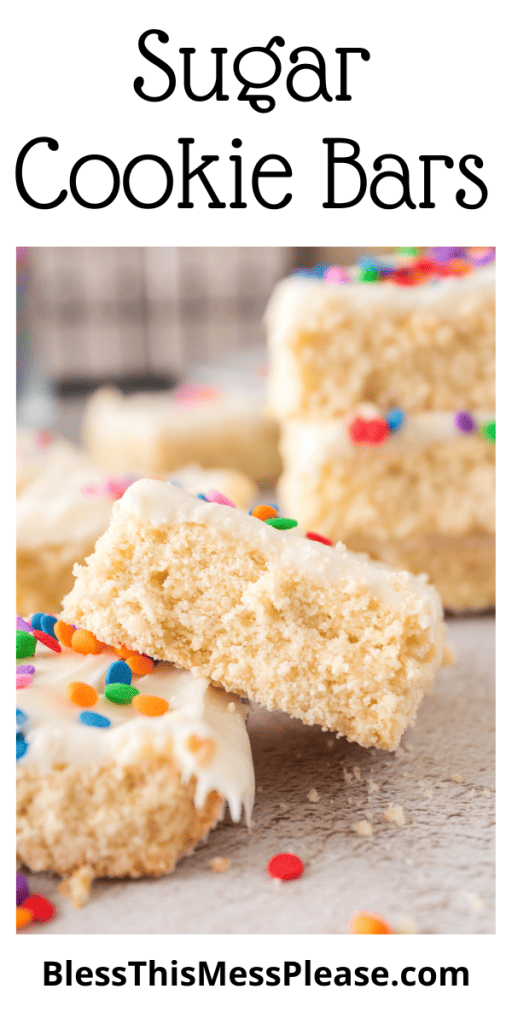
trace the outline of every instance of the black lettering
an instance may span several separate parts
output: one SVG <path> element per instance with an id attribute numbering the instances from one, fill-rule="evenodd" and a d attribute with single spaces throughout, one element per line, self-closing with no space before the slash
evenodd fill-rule
<path id="1" fill-rule="evenodd" d="M 322 204 L 324 208 L 347 208 L 357 205 L 366 193 L 367 179 L 363 166 L 357 161 L 360 151 L 359 143 L 347 138 L 324 138 L 322 142 L 328 146 L 327 154 L 328 174 L 327 202 Z M 344 164 L 354 167 L 359 176 L 359 190 L 355 198 L 347 202 L 335 202 L 335 164 Z M 353 152 L 349 156 L 341 157 L 335 155 L 335 147 L 338 143 L 352 146 Z"/>
<path id="2" fill-rule="evenodd" d="M 168 80 L 168 85 L 164 92 L 156 96 L 151 96 L 143 92 L 144 80 L 141 76 L 137 77 L 133 83 L 136 94 L 142 99 L 152 102 L 158 102 L 166 99 L 173 94 L 176 84 L 176 77 L 171 67 L 164 61 L 150 52 L 145 45 L 148 37 L 155 35 L 160 43 L 169 43 L 169 36 L 164 31 L 157 29 L 148 30 L 142 34 L 138 41 L 138 47 L 141 54 L 151 63 L 158 67 L 165 72 Z"/>
<path id="3" fill-rule="evenodd" d="M 255 987 L 260 987 L 263 983 L 263 968 L 259 967 L 253 967 L 249 969 L 249 976 L 251 980 L 249 981 L 249 985 Z"/>
<path id="4" fill-rule="evenodd" d="M 340 93 L 334 97 L 339 101 L 349 101 L 353 98 L 347 91 L 347 55 L 350 53 L 359 53 L 363 61 L 370 61 L 370 54 L 368 50 L 364 48 L 338 48 L 334 51 L 340 55 Z"/>
<path id="5" fill-rule="evenodd" d="M 462 982 L 463 986 L 469 986 L 469 973 L 467 967 L 461 967 L 457 968 L 451 967 L 440 967 L 440 986 L 446 986 L 446 979 L 447 975 L 450 975 L 452 987 L 458 985 L 457 977 L 460 971 L 462 974 Z"/>
<path id="6" fill-rule="evenodd" d="M 161 986 L 167 986 L 167 972 L 165 968 L 160 966 L 155 966 L 155 961 L 150 959 L 149 964 L 149 985 L 154 987 L 155 983 L 155 978 L 157 974 L 160 976 L 160 982 Z"/>
<path id="7" fill-rule="evenodd" d="M 63 189 L 55 200 L 48 203 L 41 203 L 31 197 L 25 187 L 23 177 L 23 169 L 25 157 L 32 148 L 37 144 L 46 142 L 50 150 L 55 152 L 60 148 L 56 140 L 50 137 L 38 137 L 33 139 L 22 148 L 17 158 L 15 174 L 17 187 L 20 194 L 24 201 L 29 205 L 38 209 L 51 209 L 60 205 L 65 199 L 67 195 L 67 191 Z"/>
<path id="8" fill-rule="evenodd" d="M 214 84 L 210 92 L 202 95 L 193 92 L 191 81 L 191 62 L 190 55 L 197 51 L 193 48 L 180 48 L 179 52 L 184 55 L 184 89 L 187 96 L 194 101 L 198 102 L 202 102 L 209 99 L 213 96 L 219 101 L 227 101 L 230 97 L 222 92 L 223 84 L 223 54 L 227 54 L 228 50 L 224 48 L 212 48 L 210 52 L 216 56 L 215 65 L 216 70 Z"/>
<path id="9" fill-rule="evenodd" d="M 401 157 L 395 154 L 383 154 L 375 160 L 373 166 L 375 170 L 380 171 L 383 165 L 383 160 L 396 160 L 401 169 L 401 172 L 393 170 L 384 170 L 373 179 L 370 186 L 370 194 L 373 202 L 380 208 L 389 210 L 398 208 L 404 203 L 411 209 L 415 209 L 416 205 L 412 200 L 410 193 L 410 182 L 408 165 Z M 402 187 L 402 195 L 395 203 L 385 203 L 378 197 L 377 188 L 379 182 L 388 178 L 395 179 L 401 183 Z"/>
<path id="10" fill-rule="evenodd" d="M 322 987 L 329 986 L 331 982 L 332 976 L 330 969 L 324 967 L 316 968 L 314 975 L 315 983 Z"/>
<path id="11" fill-rule="evenodd" d="M 252 187 L 254 195 L 258 202 L 264 207 L 268 209 L 281 209 L 288 205 L 292 198 L 292 193 L 287 193 L 278 203 L 271 203 L 262 196 L 259 184 L 259 178 L 276 178 L 281 177 L 290 178 L 292 175 L 292 169 L 288 161 L 277 154 L 269 154 L 259 159 L 255 164 L 252 176 Z M 278 160 L 285 170 L 265 171 L 262 169 L 268 160 Z"/>
<path id="12" fill-rule="evenodd" d="M 341 987 L 347 985 L 351 986 L 351 972 L 349 968 L 343 967 L 339 967 L 334 978 L 334 982 L 336 986 Z"/>
<path id="13" fill-rule="evenodd" d="M 431 166 L 432 162 L 437 161 L 443 162 L 450 170 L 455 165 L 451 157 L 444 155 L 420 155 L 419 159 L 423 162 L 424 166 L 423 173 L 424 180 L 423 195 L 423 201 L 419 203 L 419 208 L 434 208 L 435 204 L 431 198 Z"/>
<path id="14" fill-rule="evenodd" d="M 236 154 L 229 157 L 230 161 L 233 161 L 235 165 L 235 201 L 229 204 L 231 208 L 240 209 L 247 208 L 247 204 L 242 201 L 242 158 Z M 231 143 L 233 147 L 239 149 L 242 145 L 242 140 L 238 138 L 234 138 Z"/>
<path id="15" fill-rule="evenodd" d="M 101 154 L 89 154 L 78 160 L 71 170 L 70 179 L 70 190 L 73 197 L 78 204 L 89 209 L 101 209 L 110 205 L 114 201 L 118 194 L 120 186 L 120 177 L 118 169 L 111 159 Z M 113 182 L 111 191 L 105 200 L 97 203 L 92 203 L 84 199 L 77 190 L 77 178 L 79 170 L 86 164 L 93 161 L 98 161 L 108 166 L 112 174 Z"/>
<path id="16" fill-rule="evenodd" d="M 109 974 L 109 968 L 101 966 L 96 969 L 95 974 L 97 979 L 100 979 L 95 981 L 95 985 L 99 987 L 103 987 L 109 985 L 110 981 Z"/>
<path id="17" fill-rule="evenodd" d="M 87 967 L 79 967 L 76 972 L 76 980 L 78 985 L 86 987 L 90 986 L 92 982 L 93 973 L 91 969 Z"/>
<path id="18" fill-rule="evenodd" d="M 44 986 L 53 986 L 60 985 L 62 981 L 62 965 L 58 962 L 44 961 Z"/>
<path id="19" fill-rule="evenodd" d="M 194 970 L 194 968 L 189 966 L 181 969 L 181 976 L 182 980 L 181 983 L 183 987 L 190 987 L 195 985 L 196 980 Z"/>
<path id="20" fill-rule="evenodd" d="M 297 977 L 301 974 L 301 967 L 298 962 L 290 961 L 285 961 L 284 966 L 284 985 L 289 986 L 291 979 Z"/>
<path id="21" fill-rule="evenodd" d="M 139 988 L 141 981 L 141 968 L 147 966 L 147 961 L 129 961 L 127 966 L 134 967 L 134 985 Z"/>
<path id="22" fill-rule="evenodd" d="M 410 981 L 408 979 L 408 974 L 411 972 L 415 972 L 415 967 L 405 967 L 401 972 L 401 980 L 403 985 L 410 987 L 416 986 L 416 980 Z"/>
<path id="23" fill-rule="evenodd" d="M 377 986 L 383 987 L 387 985 L 387 981 L 389 977 L 387 969 L 382 967 L 377 967 L 372 970 L 371 975 L 371 979 L 373 984 Z"/>
<path id="24" fill-rule="evenodd" d="M 229 975 L 230 982 L 235 986 L 239 987 L 241 986 L 245 986 L 246 979 L 247 977 L 247 973 L 245 969 L 240 967 L 235 967 L 230 970 Z"/>
<path id="25" fill-rule="evenodd" d="M 321 97 L 331 103 L 332 99 L 327 89 L 325 60 L 321 52 L 312 47 L 305 46 L 295 49 L 290 55 L 290 61 L 295 64 L 298 60 L 299 54 L 303 52 L 312 53 L 316 58 L 318 62 L 318 67 L 310 63 L 302 63 L 296 68 L 289 72 L 287 79 L 287 89 L 292 98 L 301 102 L 309 102 Z M 314 72 L 318 78 L 318 87 L 315 93 L 307 96 L 301 94 L 296 91 L 294 83 L 295 78 L 302 70 L 308 70 Z"/>
<path id="26" fill-rule="evenodd" d="M 356 967 L 354 970 L 355 982 L 353 983 L 357 986 L 364 986 L 369 985 L 368 968 L 364 967 Z"/>
<path id="27" fill-rule="evenodd" d="M 119 966 L 117 966 L 112 969 L 112 975 L 113 979 L 112 984 L 115 987 L 120 987 L 126 985 L 126 969 Z"/>
<path id="28" fill-rule="evenodd" d="M 266 88 L 276 82 L 281 72 L 281 63 L 279 58 L 272 50 L 273 45 L 284 46 L 284 39 L 279 36 L 274 36 L 265 47 L 252 47 L 244 50 L 234 59 L 233 68 L 235 76 L 242 85 L 242 89 L 238 95 L 237 99 L 249 101 L 252 109 L 258 112 L 268 112 L 273 110 L 275 106 L 275 101 L 273 97 L 267 95 L 255 96 L 249 93 L 249 89 L 257 89 Z M 240 66 L 243 58 L 252 53 L 264 53 L 274 61 L 274 69 L 272 75 L 267 79 L 261 82 L 253 82 L 241 73 Z"/>
<path id="29" fill-rule="evenodd" d="M 477 203 L 470 204 L 465 202 L 466 192 L 462 189 L 458 190 L 456 194 L 456 200 L 459 205 L 466 209 L 477 209 L 484 205 L 488 196 L 488 191 L 486 186 L 482 179 L 481 179 L 471 172 L 467 166 L 467 161 L 472 160 L 478 169 L 483 168 L 483 161 L 479 156 L 472 154 L 467 154 L 459 161 L 459 169 L 463 175 L 479 187 L 481 195 Z"/>
<path id="30" fill-rule="evenodd" d="M 281 981 L 279 967 L 273 966 L 266 969 L 266 975 L 267 979 L 266 984 L 269 987 L 274 987 L 280 985 Z"/>
<path id="31" fill-rule="evenodd" d="M 420 985 L 425 987 L 429 987 L 435 983 L 436 979 L 436 971 L 431 967 L 426 966 L 422 968 L 418 971 L 418 978 Z M 428 971 L 428 977 L 426 976 Z"/>
<path id="32" fill-rule="evenodd" d="M 212 163 L 218 161 L 219 157 L 215 155 L 201 157 L 202 163 L 196 167 L 192 172 L 190 169 L 190 145 L 196 141 L 192 138 L 181 138 L 177 140 L 183 147 L 183 163 L 182 167 L 183 179 L 183 201 L 177 204 L 179 208 L 193 208 L 194 204 L 190 200 L 189 182 L 196 175 L 200 178 L 201 182 L 208 193 L 212 201 L 208 203 L 208 207 L 218 209 L 225 208 L 226 204 L 220 201 L 204 172 L 207 167 Z"/>
<path id="33" fill-rule="evenodd" d="M 151 154 L 143 154 L 131 160 L 126 167 L 123 176 L 123 188 L 126 195 L 130 202 L 136 207 L 146 209 L 153 209 L 161 206 L 165 204 L 171 195 L 173 188 L 173 178 L 172 171 L 168 163 L 164 159 L 159 156 Z M 141 162 L 146 160 L 155 162 L 163 168 L 166 178 L 166 185 L 161 197 L 152 202 L 146 203 L 136 198 L 132 192 L 130 180 L 132 171 Z"/>
<path id="34" fill-rule="evenodd" d="M 225 961 L 218 961 L 212 977 L 210 973 L 208 962 L 204 961 L 199 961 L 199 985 L 204 986 L 206 978 L 207 984 L 211 986 L 217 983 L 219 977 L 221 987 L 225 986 Z"/>

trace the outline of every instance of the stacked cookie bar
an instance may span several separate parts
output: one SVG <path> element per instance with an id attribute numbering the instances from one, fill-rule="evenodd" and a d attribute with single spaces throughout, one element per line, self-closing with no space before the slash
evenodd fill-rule
<path id="1" fill-rule="evenodd" d="M 267 312 L 270 355 L 270 405 L 281 426 L 281 452 L 285 469 L 280 481 L 280 498 L 285 512 L 292 509 L 304 530 L 317 530 L 375 558 L 415 573 L 426 572 L 439 591 L 445 606 L 453 610 L 481 609 L 494 604 L 495 282 L 493 249 L 434 250 L 431 255 L 399 261 L 371 258 L 348 270 L 332 267 L 294 275 L 278 285 Z"/>

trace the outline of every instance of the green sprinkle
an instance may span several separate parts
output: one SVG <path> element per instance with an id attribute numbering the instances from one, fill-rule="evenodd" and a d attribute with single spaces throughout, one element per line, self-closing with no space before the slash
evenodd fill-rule
<path id="1" fill-rule="evenodd" d="M 104 695 L 107 700 L 115 704 L 129 704 L 139 692 L 136 688 L 131 685 L 116 683 L 105 686 Z"/>
<path id="2" fill-rule="evenodd" d="M 266 520 L 266 524 L 272 526 L 277 529 L 282 530 L 287 530 L 295 527 L 299 524 L 296 520 L 289 518 L 278 517 L 274 518 L 270 518 Z"/>
<path id="3" fill-rule="evenodd" d="M 491 420 L 482 424 L 481 429 L 481 434 L 483 439 L 486 443 L 490 445 L 494 445 L 496 441 L 496 420 Z"/>
<path id="4" fill-rule="evenodd" d="M 373 267 L 360 267 L 356 272 L 356 279 L 361 282 L 373 282 L 379 280 L 379 272 L 377 268 Z"/>
<path id="5" fill-rule="evenodd" d="M 36 647 L 36 639 L 31 633 L 21 630 L 16 630 L 16 658 L 24 658 L 31 657 L 34 655 Z"/>
<path id="6" fill-rule="evenodd" d="M 395 254 L 400 256 L 407 257 L 414 257 L 418 255 L 420 251 L 418 247 L 399 247 L 394 250 Z"/>

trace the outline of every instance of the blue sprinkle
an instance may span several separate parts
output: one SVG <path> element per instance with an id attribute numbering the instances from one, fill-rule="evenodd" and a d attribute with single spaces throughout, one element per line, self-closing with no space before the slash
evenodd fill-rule
<path id="1" fill-rule="evenodd" d="M 130 685 L 132 681 L 132 672 L 129 666 L 125 661 L 120 660 L 110 665 L 105 675 L 105 681 L 106 685 L 115 684 L 125 684 Z"/>
<path id="2" fill-rule="evenodd" d="M 16 735 L 16 760 L 21 759 L 25 754 L 28 748 L 28 744 L 23 735 L 20 733 Z"/>
<path id="3" fill-rule="evenodd" d="M 168 478 L 168 482 L 174 486 L 181 488 L 182 488 L 182 484 L 180 480 L 173 478 Z"/>
<path id="4" fill-rule="evenodd" d="M 315 265 L 311 271 L 311 275 L 315 278 L 323 279 L 327 270 L 329 269 L 329 264 L 325 263 L 320 263 Z"/>
<path id="5" fill-rule="evenodd" d="M 197 496 L 197 498 L 202 500 L 207 501 L 206 496 L 202 493 L 198 493 Z"/>
<path id="6" fill-rule="evenodd" d="M 398 430 L 402 425 L 404 421 L 405 415 L 401 409 L 397 408 L 392 408 L 389 412 L 386 417 L 386 421 L 389 429 L 392 432 Z"/>
<path id="7" fill-rule="evenodd" d="M 293 276 L 309 278 L 315 276 L 311 270 L 304 268 L 298 268 L 293 271 L 292 277 Z"/>
<path id="8" fill-rule="evenodd" d="M 82 724 L 94 727 L 103 728 L 109 727 L 111 723 L 109 719 L 94 712 L 85 710 L 79 714 L 79 720 Z"/>
<path id="9" fill-rule="evenodd" d="M 54 632 L 54 624 L 58 621 L 57 617 L 50 615 L 45 614 L 41 616 L 41 626 L 39 627 L 42 631 L 56 639 L 57 639 Z"/>
<path id="10" fill-rule="evenodd" d="M 16 723 L 17 731 L 22 731 L 22 727 L 28 722 L 28 716 L 20 709 L 16 707 Z"/>
<path id="11" fill-rule="evenodd" d="M 362 268 L 367 269 L 380 270 L 380 262 L 375 258 L 366 256 L 362 257 L 358 260 L 358 265 Z"/>
<path id="12" fill-rule="evenodd" d="M 44 616 L 44 613 L 35 613 L 31 618 L 31 624 L 33 628 L 42 631 L 41 621 Z"/>

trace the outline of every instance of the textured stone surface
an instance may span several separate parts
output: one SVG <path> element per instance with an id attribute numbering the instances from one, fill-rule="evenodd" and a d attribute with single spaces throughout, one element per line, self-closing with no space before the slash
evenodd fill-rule
<path id="1" fill-rule="evenodd" d="M 94 882 L 90 901 L 78 912 L 57 891 L 57 880 L 46 875 L 29 876 L 29 885 L 56 901 L 59 915 L 36 933 L 345 933 L 353 910 L 366 909 L 385 916 L 396 930 L 424 933 L 487 933 L 494 931 L 494 618 L 484 617 L 449 621 L 449 638 L 459 656 L 456 664 L 439 672 L 434 691 L 422 704 L 416 726 L 406 734 L 396 754 L 367 750 L 277 713 L 255 710 L 248 721 L 256 767 L 257 792 L 252 831 L 226 821 L 212 834 L 207 844 L 182 861 L 172 876 L 156 880 Z M 271 882 L 265 871 L 269 857 L 285 849 L 299 854 L 306 864 L 302 879 L 288 883 Z M 228 857 L 232 865 L 221 875 L 211 871 L 213 857 Z"/>

